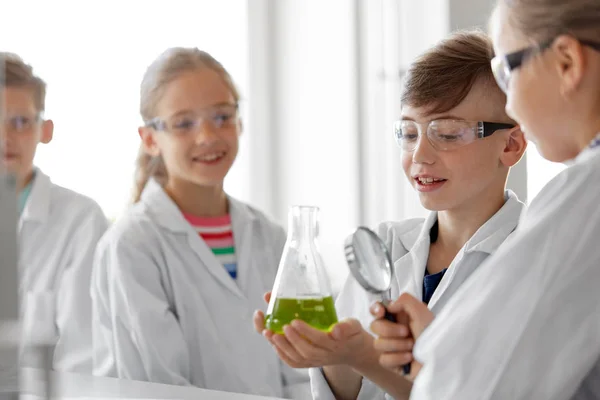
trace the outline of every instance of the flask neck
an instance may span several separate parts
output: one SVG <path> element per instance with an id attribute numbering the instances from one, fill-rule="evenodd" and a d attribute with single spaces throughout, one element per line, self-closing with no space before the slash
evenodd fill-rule
<path id="1" fill-rule="evenodd" d="M 297 242 L 314 241 L 318 235 L 318 213 L 319 209 L 317 207 L 305 206 L 294 206 L 290 208 L 288 225 L 289 229 L 288 238 Z"/>

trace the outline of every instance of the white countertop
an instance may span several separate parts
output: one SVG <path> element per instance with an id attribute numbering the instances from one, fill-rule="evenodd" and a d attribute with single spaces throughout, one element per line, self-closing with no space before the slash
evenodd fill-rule
<path id="1" fill-rule="evenodd" d="M 89 398 L 102 399 L 116 399 L 120 398 L 131 399 L 167 399 L 196 400 L 283 400 L 275 398 L 206 390 L 197 388 L 167 385 L 144 382 L 123 380 L 114 378 L 96 377 L 88 375 L 52 372 L 54 388 L 59 399 Z M 44 379 L 42 370 L 24 368 L 22 371 L 21 384 L 22 399 L 26 400 L 33 399 L 44 394 Z"/>

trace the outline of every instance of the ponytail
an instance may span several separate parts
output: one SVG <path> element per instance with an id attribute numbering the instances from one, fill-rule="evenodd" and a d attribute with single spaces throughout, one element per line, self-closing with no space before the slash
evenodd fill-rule
<path id="1" fill-rule="evenodd" d="M 141 195 L 146 185 L 151 178 L 156 179 L 159 184 L 164 185 L 167 179 L 167 172 L 161 156 L 154 157 L 146 153 L 142 145 L 139 148 L 136 164 L 134 183 L 134 188 L 132 196 L 132 202 L 136 203 L 140 201 Z"/>

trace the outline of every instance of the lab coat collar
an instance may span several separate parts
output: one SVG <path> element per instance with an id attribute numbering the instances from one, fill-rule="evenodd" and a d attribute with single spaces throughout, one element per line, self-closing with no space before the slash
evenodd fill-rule
<path id="1" fill-rule="evenodd" d="M 207 244 L 200 238 L 198 234 L 185 218 L 177 206 L 156 180 L 150 179 L 142 193 L 141 200 L 150 210 L 157 223 L 163 227 L 175 233 L 187 235 L 187 241 L 202 263 L 208 270 L 222 285 L 241 298 L 246 298 L 239 287 L 213 253 Z M 231 217 L 238 271 L 238 281 L 243 283 L 247 278 L 248 271 L 252 262 L 252 226 L 257 217 L 246 205 L 228 196 L 229 212 Z"/>
<path id="2" fill-rule="evenodd" d="M 42 223 L 46 222 L 49 217 L 50 210 L 51 194 L 52 183 L 49 177 L 43 173 L 40 169 L 36 169 L 35 175 L 30 194 L 26 204 L 20 217 L 21 223 L 25 221 L 34 221 Z"/>
<path id="3" fill-rule="evenodd" d="M 600 132 L 599 132 L 590 143 L 589 146 L 590 149 L 598 147 L 600 147 Z"/>
<path id="4" fill-rule="evenodd" d="M 419 224 L 412 229 L 400 236 L 400 240 L 403 245 L 408 251 L 412 251 L 414 246 L 418 244 L 416 243 L 422 244 L 425 242 L 429 243 L 430 233 L 431 229 L 437 221 L 437 212 L 431 212 L 425 220 L 423 224 Z"/>
<path id="5" fill-rule="evenodd" d="M 447 298 L 447 290 L 458 275 L 461 268 L 464 265 L 463 260 L 468 254 L 478 252 L 490 255 L 502 244 L 517 227 L 524 205 L 520 202 L 512 191 L 507 190 L 505 193 L 505 204 L 492 217 L 485 222 L 465 244 L 451 263 L 447 272 L 442 279 L 430 300 L 428 305 L 430 309 L 437 310 L 440 302 L 443 297 Z"/>
<path id="6" fill-rule="evenodd" d="M 572 162 L 565 164 L 570 165 L 577 164 L 585 161 L 591 158 L 596 155 L 600 152 L 600 132 L 595 137 L 585 149 L 578 154 Z"/>
<path id="7" fill-rule="evenodd" d="M 394 262 L 394 270 L 398 275 L 396 279 L 399 285 L 400 293 L 404 292 L 415 293 L 418 299 L 422 297 L 424 275 L 429 255 L 430 245 L 430 230 L 438 219 L 437 212 L 431 212 L 422 225 L 418 225 L 406 233 L 400 236 L 401 243 L 409 252 Z M 480 251 L 490 254 L 496 250 L 516 228 L 524 206 L 512 191 L 506 190 L 506 201 L 502 208 L 479 229 L 464 246 L 464 253 Z M 428 305 L 432 308 L 443 293 L 443 287 L 447 286 L 452 277 L 456 271 L 452 271 L 444 277 L 442 282 L 446 281 L 445 286 L 440 283 L 442 290 L 437 290 Z M 412 277 L 409 273 L 405 271 L 412 271 Z"/>
<path id="8" fill-rule="evenodd" d="M 163 227 L 175 232 L 184 233 L 188 233 L 193 230 L 173 200 L 167 194 L 159 183 L 154 179 L 150 179 L 144 189 L 141 196 L 141 200 L 152 212 L 158 223 Z M 253 220 L 257 217 L 253 214 L 246 205 L 227 195 L 229 207 L 229 211 L 232 221 L 234 232 L 235 226 L 238 222 Z"/>
<path id="9" fill-rule="evenodd" d="M 151 178 L 145 186 L 141 196 L 141 202 L 148 207 L 157 223 L 163 227 L 175 233 L 188 233 L 191 229 L 188 223 L 175 203 L 167 194 L 162 187 L 156 180 Z"/>
<path id="10" fill-rule="evenodd" d="M 403 292 L 414 293 L 418 298 L 422 298 L 424 274 L 429 256 L 430 242 L 430 231 L 437 220 L 437 212 L 431 212 L 422 225 L 418 225 L 399 237 L 403 247 L 409 251 L 406 254 L 394 262 L 394 270 L 399 289 L 398 295 Z"/>
<path id="11" fill-rule="evenodd" d="M 517 227 L 521 215 L 525 206 L 517 197 L 515 193 L 506 189 L 505 196 L 506 200 L 502 208 L 480 227 L 465 245 L 465 253 L 474 252 L 483 252 L 491 255 L 507 238 Z"/>

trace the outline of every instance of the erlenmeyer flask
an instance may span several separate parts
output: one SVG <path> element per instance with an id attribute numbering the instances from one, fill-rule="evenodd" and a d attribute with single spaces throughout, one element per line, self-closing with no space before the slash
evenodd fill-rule
<path id="1" fill-rule="evenodd" d="M 329 281 L 317 243 L 318 231 L 318 208 L 310 206 L 291 206 L 288 217 L 288 232 L 287 239 L 279 266 L 265 320 L 266 328 L 276 333 L 283 333 L 283 327 L 295 319 L 300 319 L 315 328 L 327 332 L 338 321 Z"/>

